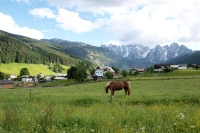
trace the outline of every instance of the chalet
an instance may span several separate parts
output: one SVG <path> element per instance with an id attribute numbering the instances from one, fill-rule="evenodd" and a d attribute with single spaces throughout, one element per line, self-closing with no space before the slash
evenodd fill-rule
<path id="1" fill-rule="evenodd" d="M 16 79 L 17 77 L 17 75 L 15 74 L 11 74 L 10 77 L 12 79 Z"/>
<path id="2" fill-rule="evenodd" d="M 144 68 L 132 68 L 129 70 L 132 70 L 132 74 L 134 74 L 137 70 L 139 73 L 143 73 L 147 70 Z"/>
<path id="3" fill-rule="evenodd" d="M 58 74 L 55 76 L 55 80 L 67 80 L 67 74 Z"/>
<path id="4" fill-rule="evenodd" d="M 197 68 L 199 66 L 196 64 L 188 64 L 187 68 L 190 69 Z"/>
<path id="5" fill-rule="evenodd" d="M 153 66 L 154 70 L 154 72 L 161 72 L 165 69 L 164 66 L 156 64 L 156 65 Z"/>
<path id="6" fill-rule="evenodd" d="M 179 69 L 179 65 L 170 65 L 170 69 L 177 70 Z"/>
<path id="7" fill-rule="evenodd" d="M 170 68 L 170 65 L 173 65 L 171 63 L 168 63 L 164 64 L 158 64 L 154 65 L 154 72 L 161 72 L 168 68 Z"/>
<path id="8" fill-rule="evenodd" d="M 111 67 L 107 66 L 98 66 L 95 71 L 95 72 L 93 76 L 93 78 L 95 81 L 99 79 L 103 78 L 103 77 L 106 72 L 110 72 L 114 74 L 112 75 L 115 75 L 115 72 Z"/>
<path id="9" fill-rule="evenodd" d="M 52 76 L 50 75 L 46 75 L 43 77 L 46 82 L 51 82 Z"/>
<path id="10" fill-rule="evenodd" d="M 187 64 L 179 64 L 179 68 L 177 69 L 187 69 Z"/>
<path id="11" fill-rule="evenodd" d="M 103 76 L 106 72 L 116 73 L 115 72 L 111 67 L 107 66 L 98 66 L 96 69 L 95 74 L 99 74 Z M 102 72 L 104 73 L 101 73 Z"/>
<path id="12" fill-rule="evenodd" d="M 95 71 L 94 75 L 93 76 L 93 80 L 95 81 L 99 79 L 102 79 L 103 77 L 103 70 L 99 68 L 98 67 Z"/>
<path id="13" fill-rule="evenodd" d="M 22 76 L 21 77 L 21 81 L 24 82 L 33 82 L 34 81 L 34 77 L 33 77 L 29 75 L 24 75 Z"/>
<path id="14" fill-rule="evenodd" d="M 95 75 L 101 77 L 103 77 L 103 73 L 104 74 L 102 69 L 98 68 L 95 70 Z"/>
<path id="15" fill-rule="evenodd" d="M 10 89 L 14 88 L 14 81 L 12 80 L 0 80 L 0 88 L 3 88 Z"/>
<path id="16" fill-rule="evenodd" d="M 103 74 L 105 74 L 107 72 L 115 73 L 115 71 L 111 68 L 113 67 L 105 66 L 100 66 L 96 68 L 101 69 L 103 70 Z"/>

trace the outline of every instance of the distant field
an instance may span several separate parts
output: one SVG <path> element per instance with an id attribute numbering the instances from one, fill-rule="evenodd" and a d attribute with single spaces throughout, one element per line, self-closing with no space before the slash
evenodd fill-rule
<path id="1" fill-rule="evenodd" d="M 41 64 L 30 64 L 18 63 L 2 64 L 1 62 L 0 67 L 0 71 L 8 74 L 19 74 L 20 70 L 23 68 L 27 68 L 29 71 L 31 75 L 36 75 L 42 72 L 45 75 L 55 75 L 55 73 L 48 69 L 48 66 Z M 66 70 L 63 70 L 64 73 L 68 73 L 67 72 L 68 67 L 66 66 L 64 66 L 62 67 Z"/>
<path id="2" fill-rule="evenodd" d="M 143 133 L 141 132 L 150 133 L 196 133 L 200 131 L 200 107 L 199 109 L 200 101 L 200 78 L 190 79 L 153 80 L 135 80 L 129 77 L 131 84 L 131 96 L 126 98 L 123 91 L 119 91 L 115 92 L 115 96 L 112 102 L 110 100 L 110 90 L 107 95 L 103 89 L 108 81 L 101 81 L 89 83 L 79 84 L 61 87 L 39 88 L 28 88 L 4 89 L 0 89 L 0 132 L 32 132 L 65 133 L 69 132 L 74 133 L 78 132 L 83 133 Z"/>
<path id="3" fill-rule="evenodd" d="M 135 78 L 149 78 L 150 76 L 150 79 L 155 78 L 187 78 L 200 77 L 200 68 L 199 70 L 195 69 L 186 69 L 184 70 L 175 70 L 170 72 L 164 73 L 155 73 L 157 72 L 150 74 L 152 73 L 147 72 L 143 74 L 139 74 L 138 76 L 135 76 Z"/>
<path id="4" fill-rule="evenodd" d="M 163 74 L 166 76 L 194 76 L 199 75 L 200 77 L 200 68 L 199 70 L 195 69 L 187 69 L 183 70 L 175 70 L 171 72 Z"/>

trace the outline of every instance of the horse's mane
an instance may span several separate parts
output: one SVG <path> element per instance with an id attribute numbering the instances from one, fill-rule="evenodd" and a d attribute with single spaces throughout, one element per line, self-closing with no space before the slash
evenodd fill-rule
<path id="1" fill-rule="evenodd" d="M 107 83 L 106 86 L 107 88 L 109 86 L 112 81 L 111 81 Z"/>

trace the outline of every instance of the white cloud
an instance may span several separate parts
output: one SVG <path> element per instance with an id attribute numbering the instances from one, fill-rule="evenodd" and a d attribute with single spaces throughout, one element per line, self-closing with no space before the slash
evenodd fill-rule
<path id="1" fill-rule="evenodd" d="M 138 1 L 132 0 L 128 0 L 124 1 L 120 0 L 75 0 L 77 1 L 71 0 L 48 0 L 48 2 L 52 5 L 59 7 L 57 8 L 62 8 L 75 9 L 77 11 L 85 11 L 92 12 L 96 14 L 97 13 L 103 14 L 106 13 L 110 13 L 123 12 L 127 10 L 126 6 L 127 7 L 129 8 L 130 6 L 133 7 L 141 5 L 141 1 L 144 1 L 142 0 Z"/>
<path id="2" fill-rule="evenodd" d="M 59 9 L 59 13 L 57 17 L 56 18 L 57 22 L 58 22 L 60 27 L 66 30 L 68 30 L 72 31 L 76 33 L 80 33 L 92 31 L 94 28 L 99 27 L 94 23 L 93 23 L 90 21 L 85 20 L 80 17 L 79 14 L 79 13 L 71 11 L 64 9 Z"/>
<path id="3" fill-rule="evenodd" d="M 35 8 L 37 9 L 29 10 L 29 12 L 30 14 L 37 17 L 44 18 L 44 17 L 49 18 L 55 18 L 55 16 L 53 12 L 53 11 L 48 8 Z"/>
<path id="4" fill-rule="evenodd" d="M 24 2 L 28 4 L 31 2 L 28 0 L 11 0 L 13 1 L 20 2 Z"/>
<path id="5" fill-rule="evenodd" d="M 58 9 L 58 13 L 57 14 L 53 12 L 53 11 L 48 8 L 38 8 L 29 11 L 30 14 L 36 17 L 45 18 L 51 18 L 56 20 L 58 24 L 57 25 L 65 30 L 69 30 L 75 33 L 80 33 L 89 32 L 99 27 L 100 27 L 101 23 L 103 23 L 104 22 L 100 19 L 96 21 L 98 22 L 93 22 L 86 20 L 85 20 L 80 17 L 78 12 L 75 12 L 64 9 Z"/>
<path id="6" fill-rule="evenodd" d="M 125 0 L 127 1 L 119 0 L 75 0 L 62 0 L 64 1 L 56 0 L 48 0 L 50 4 L 59 7 L 65 8 L 69 10 L 73 10 L 75 12 L 71 14 L 73 14 L 78 18 L 78 12 L 88 12 L 93 13 L 97 20 L 99 15 L 100 16 L 108 21 L 106 21 L 107 30 L 109 29 L 114 34 L 116 42 L 121 42 L 125 44 L 143 44 L 152 47 L 159 44 L 162 45 L 169 44 L 173 42 L 176 42 L 188 45 L 192 43 L 200 44 L 200 21 L 199 17 L 200 7 L 200 0 L 190 0 L 186 1 L 180 0 L 152 0 L 148 1 L 144 0 L 137 1 L 133 0 Z M 67 17 L 65 20 L 63 17 L 63 24 L 70 25 L 66 23 Z M 92 24 L 87 23 L 89 28 Z M 68 27 L 64 27 L 67 29 Z"/>
<path id="7" fill-rule="evenodd" d="M 0 12 L 0 29 L 4 31 L 11 32 L 11 33 L 25 36 L 37 39 L 41 39 L 45 37 L 44 36 L 40 31 L 33 29 L 31 29 L 27 27 L 22 27 L 18 26 L 12 18 L 13 17 L 11 17 L 8 15 L 4 15 L 4 14 Z"/>

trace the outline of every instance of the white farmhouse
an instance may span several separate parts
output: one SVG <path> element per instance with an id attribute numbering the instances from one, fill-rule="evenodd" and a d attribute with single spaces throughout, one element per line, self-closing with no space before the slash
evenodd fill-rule
<path id="1" fill-rule="evenodd" d="M 187 64 L 179 64 L 179 68 L 177 69 L 187 69 Z"/>
<path id="2" fill-rule="evenodd" d="M 109 71 L 110 72 L 114 73 L 112 74 L 115 75 L 115 72 L 111 67 L 107 66 L 98 66 L 95 71 L 95 75 L 94 73 L 93 78 L 95 81 L 99 79 L 103 78 L 104 74 Z"/>
<path id="3" fill-rule="evenodd" d="M 57 74 L 55 78 L 55 80 L 67 80 L 67 74 Z"/>
<path id="4" fill-rule="evenodd" d="M 34 81 L 34 77 L 33 77 L 29 75 L 24 75 L 22 76 L 21 77 L 21 81 L 24 82 L 33 82 Z"/>

